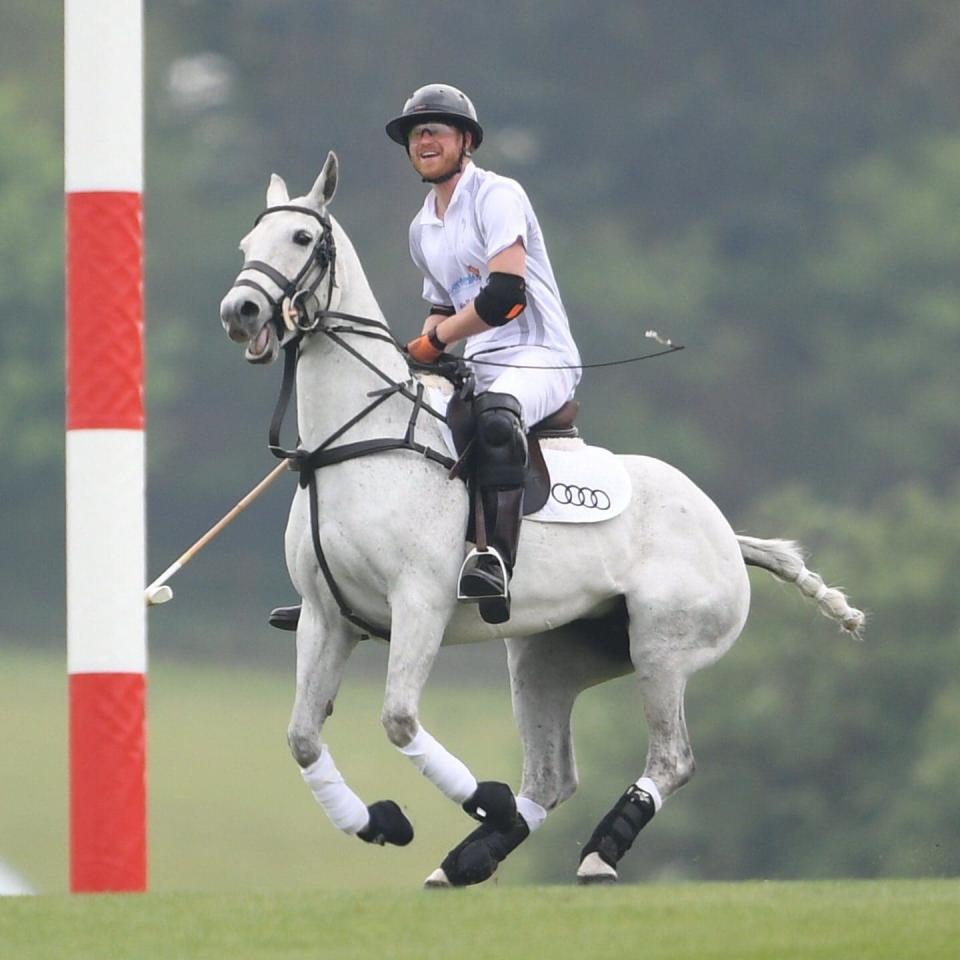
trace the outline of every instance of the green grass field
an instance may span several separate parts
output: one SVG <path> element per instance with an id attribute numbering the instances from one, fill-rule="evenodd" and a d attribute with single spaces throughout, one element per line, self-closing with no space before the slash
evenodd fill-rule
<path id="1" fill-rule="evenodd" d="M 151 891 L 246 891 L 266 889 L 364 889 L 391 876 L 398 890 L 418 884 L 472 825 L 465 815 L 440 796 L 387 742 L 379 721 L 382 686 L 372 679 L 345 681 L 326 735 L 342 773 L 366 803 L 389 796 L 406 808 L 417 829 L 416 842 L 404 850 L 367 846 L 334 830 L 302 782 L 284 740 L 293 692 L 292 678 L 275 669 L 176 663 L 155 658 L 150 667 L 148 717 L 149 881 Z M 7 650 L 0 655 L 0 699 L 5 737 L 0 752 L 0 857 L 45 894 L 67 890 L 67 702 L 64 660 Z M 425 702 L 426 722 L 443 729 L 447 742 L 492 776 L 515 780 L 520 755 L 510 721 L 509 696 L 505 688 L 500 693 L 483 687 L 471 693 L 477 710 L 493 712 L 503 721 L 478 731 L 470 711 L 456 709 L 452 695 L 439 691 Z"/>
<path id="2" fill-rule="evenodd" d="M 0 858 L 26 877 L 42 896 L 0 899 L 0 960 L 112 958 L 392 958 L 622 958 L 952 958 L 960 955 L 960 881 L 911 881 L 642 885 L 605 889 L 531 886 L 537 852 L 561 835 L 570 804 L 553 814 L 534 842 L 520 847 L 490 884 L 466 891 L 423 892 L 419 884 L 472 824 L 407 765 L 387 743 L 379 723 L 381 688 L 374 659 L 345 682 L 327 736 L 344 776 L 368 802 L 388 795 L 403 805 L 417 828 L 416 841 L 406 849 L 368 847 L 333 830 L 306 790 L 286 749 L 285 731 L 292 695 L 292 679 L 279 669 L 187 664 L 154 659 L 150 672 L 148 751 L 150 860 L 150 894 L 125 896 L 67 896 L 66 683 L 63 658 L 0 648 L 0 701 L 4 734 L 0 757 Z M 423 706 L 424 722 L 484 775 L 515 783 L 520 760 L 505 683 L 467 684 L 431 686 Z M 585 740 L 599 740 L 598 719 L 611 709 L 629 708 L 630 686 L 614 687 L 578 714 L 578 730 Z M 454 676 L 468 663 L 454 655 L 445 669 Z M 569 849 L 571 879 L 577 850 Z"/>
<path id="3" fill-rule="evenodd" d="M 333 829 L 303 783 L 286 745 L 285 734 L 293 693 L 291 653 L 289 674 L 276 668 L 183 663 L 155 657 L 150 664 L 148 718 L 149 885 L 151 892 L 246 892 L 264 890 L 367 890 L 372 886 L 415 889 L 474 824 L 442 796 L 387 742 L 380 723 L 383 650 L 371 649 L 346 679 L 325 733 L 341 772 L 366 803 L 389 797 L 401 804 L 415 826 L 416 841 L 405 849 L 370 847 Z M 0 857 L 43 894 L 67 891 L 67 696 L 64 658 L 0 646 L 0 713 L 4 732 L 0 755 Z M 423 706 L 424 723 L 485 778 L 496 778 L 517 785 L 520 753 L 504 674 L 498 685 L 439 682 L 428 689 Z M 538 845 L 526 844 L 511 857 L 500 883 L 530 883 L 536 859 L 577 813 L 569 805 L 555 814 L 537 836 Z M 468 672 L 469 661 L 455 650 L 443 668 L 447 673 Z M 589 708 L 577 724 L 584 737 L 591 738 L 592 715 Z M 577 850 L 570 847 L 569 877 L 576 868 Z M 629 685 L 619 694 L 610 687 L 605 696 L 633 695 Z"/>
<path id="4" fill-rule="evenodd" d="M 0 956 L 22 960 L 124 960 L 230 960 L 326 957 L 339 959 L 425 960 L 463 956 L 475 960 L 568 960 L 618 960 L 634 956 L 650 960 L 791 960 L 797 958 L 864 960 L 946 960 L 957 957 L 960 934 L 960 883 L 953 881 L 886 881 L 878 882 L 764 883 L 633 886 L 620 888 L 498 887 L 449 892 L 399 892 L 383 889 L 364 892 L 212 895 L 208 894 L 12 898 L 0 903 Z"/>

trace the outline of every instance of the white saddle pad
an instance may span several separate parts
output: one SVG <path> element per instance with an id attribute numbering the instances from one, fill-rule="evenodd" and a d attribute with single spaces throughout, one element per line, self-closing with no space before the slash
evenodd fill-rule
<path id="1" fill-rule="evenodd" d="M 631 499 L 632 487 L 630 477 L 619 458 L 609 450 L 586 444 L 579 440 L 547 440 L 540 443 L 550 475 L 551 488 L 547 503 L 537 512 L 529 515 L 523 519 L 539 522 L 589 523 L 608 520 L 623 512 Z"/>
<path id="2" fill-rule="evenodd" d="M 550 475 L 551 491 L 546 503 L 539 511 L 528 515 L 523 519 L 536 522 L 590 523 L 608 520 L 622 513 L 631 499 L 632 487 L 629 475 L 619 458 L 609 450 L 585 444 L 582 440 L 555 439 L 540 442 Z M 428 402 L 439 412 L 445 412 L 449 398 L 448 391 L 441 389 L 428 389 Z M 440 429 L 449 451 L 456 458 L 452 435 L 444 423 Z"/>

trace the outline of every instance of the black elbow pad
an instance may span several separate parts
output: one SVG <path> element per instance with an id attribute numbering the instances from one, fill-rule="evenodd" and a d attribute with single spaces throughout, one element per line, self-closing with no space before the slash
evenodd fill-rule
<path id="1" fill-rule="evenodd" d="M 474 308 L 482 320 L 490 326 L 501 326 L 516 318 L 526 308 L 526 284 L 524 278 L 514 274 L 499 272 L 492 272 L 487 283 L 474 300 Z"/>

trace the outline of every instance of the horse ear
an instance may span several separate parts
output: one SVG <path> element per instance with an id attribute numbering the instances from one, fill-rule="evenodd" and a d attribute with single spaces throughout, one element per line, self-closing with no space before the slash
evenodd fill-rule
<path id="1" fill-rule="evenodd" d="M 336 191 L 338 179 L 338 159 L 334 152 L 330 150 L 322 169 L 307 198 L 320 208 L 325 207 L 332 199 Z"/>
<path id="2" fill-rule="evenodd" d="M 283 178 L 276 174 L 272 173 L 266 196 L 266 205 L 269 207 L 286 204 L 289 200 L 289 195 L 287 186 Z"/>

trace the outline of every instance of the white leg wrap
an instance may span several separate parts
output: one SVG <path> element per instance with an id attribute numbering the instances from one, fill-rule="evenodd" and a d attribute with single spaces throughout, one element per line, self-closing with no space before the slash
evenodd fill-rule
<path id="1" fill-rule="evenodd" d="M 663 804 L 663 801 L 659 790 L 653 780 L 648 777 L 642 777 L 634 783 L 638 788 L 644 790 L 652 797 L 654 804 L 655 812 L 659 812 Z"/>
<path id="2" fill-rule="evenodd" d="M 347 833 L 353 835 L 364 829 L 369 824 L 369 815 L 366 806 L 346 784 L 342 776 L 336 767 L 328 749 L 324 744 L 320 757 L 312 765 L 300 771 L 304 780 L 310 788 L 317 801 L 334 826 Z"/>
<path id="3" fill-rule="evenodd" d="M 547 814 L 547 810 L 529 798 L 522 796 L 517 796 L 516 801 L 517 811 L 526 823 L 531 833 L 535 832 L 545 821 Z"/>
<path id="4" fill-rule="evenodd" d="M 451 754 L 421 726 L 414 738 L 407 746 L 398 749 L 413 762 L 417 769 L 447 797 L 460 805 L 472 796 L 477 788 L 477 781 L 465 764 Z"/>

